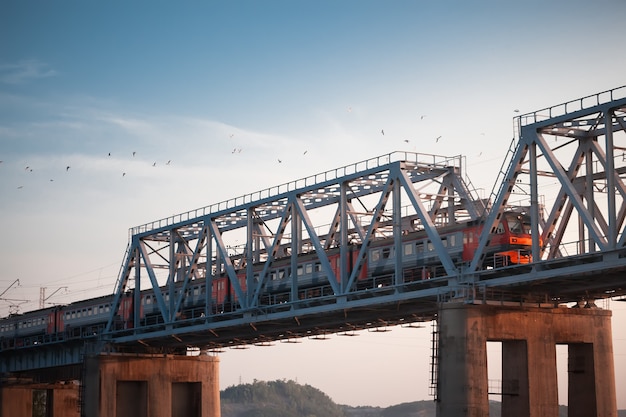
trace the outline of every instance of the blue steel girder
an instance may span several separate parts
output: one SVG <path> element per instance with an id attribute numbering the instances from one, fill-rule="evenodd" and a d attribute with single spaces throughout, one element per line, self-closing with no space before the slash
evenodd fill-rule
<path id="1" fill-rule="evenodd" d="M 626 145 L 624 133 L 626 126 L 626 86 L 515 117 L 517 142 L 508 167 L 496 195 L 480 239 L 478 249 L 470 266 L 470 272 L 480 268 L 485 248 L 489 243 L 493 230 L 512 195 L 520 193 L 530 201 L 531 219 L 531 230 L 533 235 L 532 254 L 534 260 L 551 259 L 573 250 L 566 245 L 575 244 L 576 253 L 592 252 L 596 250 L 604 251 L 624 246 L 626 241 L 624 221 L 626 214 L 626 189 L 624 178 L 626 171 Z M 560 189 L 556 194 L 550 193 L 554 180 L 558 181 Z M 545 204 L 546 197 L 555 197 L 551 208 Z M 577 213 L 579 222 L 569 222 L 572 213 Z M 543 211 L 548 208 L 548 221 L 543 221 Z M 577 238 L 572 238 L 573 230 L 577 226 L 579 230 Z M 565 170 L 563 160 L 569 161 L 569 168 Z M 622 160 L 616 155 L 616 151 L 622 151 Z M 554 136 L 554 141 L 547 140 L 547 136 Z M 523 182 L 526 175 L 529 183 Z"/>
<path id="2" fill-rule="evenodd" d="M 163 324 L 177 322 L 191 281 L 204 279 L 206 285 L 204 315 L 213 315 L 213 282 L 219 274 L 225 274 L 237 299 L 236 309 L 243 310 L 258 308 L 263 288 L 270 278 L 270 271 L 277 258 L 291 257 L 291 301 L 297 301 L 296 259 L 300 253 L 315 253 L 330 287 L 336 296 L 352 291 L 359 272 L 365 264 L 369 243 L 374 239 L 393 235 L 397 252 L 401 253 L 401 233 L 408 227 L 418 227 L 427 231 L 449 275 L 456 275 L 457 271 L 441 242 L 435 227 L 464 220 L 476 220 L 482 216 L 481 203 L 461 178 L 461 158 L 408 153 L 394 153 L 280 186 L 277 193 L 270 191 L 258 193 L 258 201 L 246 196 L 236 205 L 237 199 L 182 214 L 131 229 L 132 235 L 131 244 L 117 288 L 107 332 L 111 331 L 114 318 L 119 312 L 122 295 L 133 282 L 131 271 L 135 270 L 133 291 L 136 304 L 140 303 L 141 278 L 146 272 Z M 336 275 L 325 252 L 335 247 L 340 249 L 339 267 Z M 346 247 L 353 244 L 360 245 L 358 259 L 349 268 Z M 329 207 L 333 209 L 327 231 L 317 223 Z M 240 232 L 239 239 L 246 242 L 242 245 L 234 245 L 230 234 Z M 395 283 L 401 283 L 401 262 L 397 260 Z M 168 271 L 165 284 L 159 283 L 158 269 Z M 399 212 L 406 209 L 414 212 L 409 223 Z M 407 195 L 411 204 L 401 208 L 401 193 Z M 386 206 L 390 195 L 394 196 L 391 214 Z M 139 327 L 139 309 L 135 309 L 134 327 Z M 371 198 L 377 194 L 381 196 L 372 208 Z M 245 272 L 246 289 L 239 278 Z M 174 295 L 165 300 L 163 290 Z M 355 208 L 354 202 L 358 202 L 362 208 Z"/>

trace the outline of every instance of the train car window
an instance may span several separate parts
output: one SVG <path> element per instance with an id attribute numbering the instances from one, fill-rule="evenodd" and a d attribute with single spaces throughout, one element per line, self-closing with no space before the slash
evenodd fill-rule
<path id="1" fill-rule="evenodd" d="M 285 278 L 285 270 L 281 269 L 279 270 L 278 271 L 278 279 L 283 280 L 281 279 Z"/>
<path id="2" fill-rule="evenodd" d="M 449 242 L 450 240 L 450 245 L 451 247 L 455 247 L 456 245 L 456 235 L 450 235 L 448 238 Z"/>
<path id="3" fill-rule="evenodd" d="M 376 249 L 371 251 L 370 258 L 372 262 L 376 262 L 379 261 L 380 257 L 380 250 L 378 249 Z"/>
<path id="4" fill-rule="evenodd" d="M 107 314 L 110 310 L 110 305 L 106 305 L 105 307 L 105 311 Z"/>
<path id="5" fill-rule="evenodd" d="M 315 272 L 319 272 L 323 269 L 322 268 L 320 263 L 315 263 Z"/>
<path id="6" fill-rule="evenodd" d="M 498 225 L 496 229 L 495 234 L 503 234 L 504 232 L 504 228 L 502 223 L 498 224 Z"/>
<path id="7" fill-rule="evenodd" d="M 152 297 L 148 295 L 148 296 L 145 297 L 145 304 L 150 305 L 148 304 L 152 304 Z"/>
<path id="8" fill-rule="evenodd" d="M 429 241 L 427 243 L 427 249 L 429 252 L 434 250 L 433 242 Z"/>
<path id="9" fill-rule="evenodd" d="M 382 251 L 382 255 L 383 259 L 388 259 L 390 256 L 390 248 L 383 248 Z"/>
<path id="10" fill-rule="evenodd" d="M 443 247 L 447 247 L 448 245 L 448 237 L 446 236 L 444 237 L 441 238 L 441 239 Z"/>
<path id="11" fill-rule="evenodd" d="M 275 271 L 272 271 L 270 274 L 270 279 L 273 281 L 277 279 L 277 275 Z"/>
<path id="12" fill-rule="evenodd" d="M 424 246 L 423 242 L 417 242 L 415 246 L 415 250 L 417 254 L 422 253 L 424 250 Z"/>
<path id="13" fill-rule="evenodd" d="M 404 245 L 404 255 L 412 255 L 413 253 L 413 243 L 409 243 Z"/>
<path id="14" fill-rule="evenodd" d="M 313 265 L 312 263 L 308 263 L 306 264 L 305 265 L 305 273 L 310 274 L 313 272 Z"/>
<path id="15" fill-rule="evenodd" d="M 93 314 L 92 309 L 93 308 L 88 308 L 87 313 L 88 316 L 91 316 Z"/>
<path id="16" fill-rule="evenodd" d="M 300 276 L 304 274 L 304 270 L 302 265 L 301 265 L 297 267 L 297 276 Z"/>

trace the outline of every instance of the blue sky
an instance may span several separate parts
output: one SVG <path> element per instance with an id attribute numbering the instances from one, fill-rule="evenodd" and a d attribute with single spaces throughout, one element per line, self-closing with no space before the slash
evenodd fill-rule
<path id="1" fill-rule="evenodd" d="M 3 231 L 0 292 L 19 278 L 21 284 L 5 294 L 12 302 L 0 301 L 1 315 L 18 306 L 22 312 L 37 307 L 41 286 L 50 294 L 63 287 L 48 302 L 64 302 L 112 292 L 131 227 L 396 150 L 467 156 L 467 171 L 474 185 L 489 192 L 511 141 L 514 110 L 531 111 L 626 84 L 625 58 L 620 46 L 625 34 L 626 3 L 620 0 L 580 1 L 312 1 L 6 1 L 0 2 L 0 225 Z M 259 379 L 292 378 L 316 386 L 341 403 L 383 405 L 428 398 L 429 331 L 397 329 L 387 334 L 323 342 L 325 348 L 307 343 L 265 349 L 259 348 L 222 354 L 222 386 Z M 312 352 L 325 356 L 327 364 L 353 372 L 353 379 L 330 377 L 333 368 L 305 367 Z M 617 369 L 626 368 L 626 338 L 614 330 Z M 616 323 L 626 321 L 625 309 L 613 302 Z M 626 398 L 621 395 L 619 406 L 626 409 Z"/>

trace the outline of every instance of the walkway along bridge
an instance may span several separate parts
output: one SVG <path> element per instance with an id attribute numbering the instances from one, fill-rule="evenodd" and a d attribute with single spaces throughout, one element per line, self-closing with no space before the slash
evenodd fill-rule
<path id="1" fill-rule="evenodd" d="M 626 87 L 622 87 L 515 117 L 515 135 L 490 197 L 480 198 L 465 174 L 465 158 L 395 152 L 132 228 L 114 294 L 45 311 L 65 327 L 22 336 L 3 335 L 0 371 L 17 373 L 80 364 L 85 353 L 112 352 L 157 353 L 185 353 L 190 347 L 211 350 L 229 347 L 434 320 L 443 302 L 551 305 L 625 296 L 626 292 L 626 131 Z M 525 218 L 532 238 L 513 254 L 493 249 L 502 232 L 503 220 Z"/>

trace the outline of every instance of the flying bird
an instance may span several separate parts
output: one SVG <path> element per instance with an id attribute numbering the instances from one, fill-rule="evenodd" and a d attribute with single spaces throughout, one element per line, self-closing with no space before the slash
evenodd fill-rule
<path id="1" fill-rule="evenodd" d="M 385 135 L 384 131 L 385 130 L 381 129 L 381 134 L 384 135 Z"/>
<path id="2" fill-rule="evenodd" d="M 407 139 L 404 140 L 405 143 L 409 143 L 410 141 Z"/>
<path id="3" fill-rule="evenodd" d="M 166 164 L 166 165 L 170 165 L 171 161 L 172 160 L 168 160 Z"/>
<path id="4" fill-rule="evenodd" d="M 152 166 L 155 167 L 156 167 L 156 162 L 154 162 Z"/>
<path id="5" fill-rule="evenodd" d="M 66 172 L 69 171 L 70 167 L 71 166 L 66 166 Z"/>
<path id="6" fill-rule="evenodd" d="M 439 139 L 443 136 L 438 136 L 436 139 L 436 143 L 438 143 Z"/>
<path id="7" fill-rule="evenodd" d="M 136 153 L 134 150 L 132 153 L 133 157 L 135 157 Z"/>
<path id="8" fill-rule="evenodd" d="M 303 155 L 306 155 L 308 151 L 309 150 L 305 150 L 303 153 Z"/>
<path id="9" fill-rule="evenodd" d="M 282 160 L 281 159 L 277 159 L 278 163 L 282 163 Z"/>

